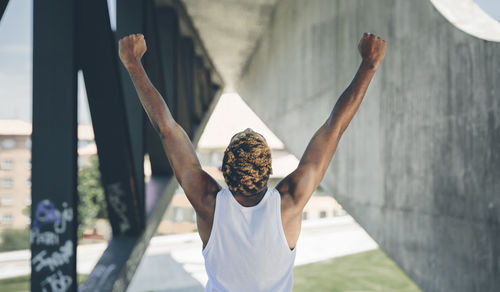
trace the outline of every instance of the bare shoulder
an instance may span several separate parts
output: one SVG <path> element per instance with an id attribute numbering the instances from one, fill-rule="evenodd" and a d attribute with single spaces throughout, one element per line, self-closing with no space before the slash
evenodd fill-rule
<path id="1" fill-rule="evenodd" d="M 302 211 L 297 203 L 295 193 L 295 187 L 298 174 L 293 172 L 287 176 L 278 183 L 275 188 L 279 192 L 281 199 L 281 210 L 282 214 L 295 214 Z"/>
<path id="2" fill-rule="evenodd" d="M 188 199 L 198 215 L 208 222 L 212 220 L 215 207 L 215 200 L 217 193 L 221 190 L 221 186 L 217 183 L 215 179 L 210 176 L 206 171 L 199 169 L 196 175 L 191 176 L 188 180 L 190 181 L 185 181 L 183 187 Z"/>
<path id="3" fill-rule="evenodd" d="M 198 232 L 203 243 L 203 247 L 205 247 L 209 240 L 213 223 L 215 212 L 216 203 L 216 199 L 217 195 L 222 188 L 220 186 L 211 176 L 207 174 L 201 176 L 205 178 L 201 178 L 200 185 L 206 186 L 203 190 L 200 195 L 200 199 L 195 205 L 192 201 L 193 208 L 196 210 Z"/>
<path id="4" fill-rule="evenodd" d="M 299 167 L 291 173 L 282 180 L 277 184 L 276 189 L 280 192 L 282 200 L 282 205 L 286 210 L 291 209 L 297 212 L 301 212 L 304 207 L 309 199 L 312 192 L 314 180 L 313 177 L 313 173 L 307 168 Z"/>
<path id="5" fill-rule="evenodd" d="M 303 207 L 299 204 L 298 204 L 294 194 L 295 190 L 295 182 L 294 178 L 298 173 L 292 173 L 281 181 L 275 187 L 278 191 L 280 195 L 281 199 L 281 216 L 282 226 L 288 245 L 290 249 L 294 249 L 300 234 L 302 214 Z"/>
<path id="6" fill-rule="evenodd" d="M 203 171 L 204 175 L 202 175 L 202 180 L 201 185 L 205 186 L 202 192 L 201 197 L 201 205 L 196 207 L 200 210 L 199 211 L 200 215 L 208 215 L 210 222 L 213 216 L 215 209 L 216 196 L 222 188 L 209 174 Z"/>

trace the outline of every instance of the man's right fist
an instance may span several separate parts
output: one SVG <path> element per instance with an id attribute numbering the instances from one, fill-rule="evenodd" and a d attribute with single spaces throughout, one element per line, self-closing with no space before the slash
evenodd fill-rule
<path id="1" fill-rule="evenodd" d="M 364 62 L 373 68 L 377 68 L 384 58 L 386 50 L 386 42 L 379 37 L 373 34 L 364 33 L 362 37 L 358 46 L 358 49 Z"/>
<path id="2" fill-rule="evenodd" d="M 144 37 L 142 34 L 130 34 L 132 35 L 126 36 L 119 40 L 119 55 L 121 60 L 125 67 L 135 63 L 140 62 L 140 60 L 146 51 L 147 49 Z"/>

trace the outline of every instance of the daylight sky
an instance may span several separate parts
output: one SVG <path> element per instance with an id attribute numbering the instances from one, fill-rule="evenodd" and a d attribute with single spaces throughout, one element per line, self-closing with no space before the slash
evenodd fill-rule
<path id="1" fill-rule="evenodd" d="M 31 100 L 32 38 L 32 6 L 33 0 L 11 0 L 8 5 L 3 17 L 0 22 L 0 119 L 19 119 L 31 122 Z M 79 122 L 87 124 L 90 123 L 90 117 L 88 111 L 88 107 L 84 92 L 83 86 L 79 86 L 79 99 L 78 103 L 79 113 Z M 485 11 L 495 18 L 500 21 L 500 0 L 475 0 Z M 116 20 L 115 11 L 111 9 L 110 14 L 111 21 L 113 27 Z M 110 7 L 114 7 L 115 0 L 108 0 Z M 79 75 L 80 83 L 82 78 Z"/>
<path id="2" fill-rule="evenodd" d="M 0 22 L 0 119 L 18 119 L 31 122 L 32 108 L 31 95 L 32 65 L 32 6 L 33 0 L 11 0 L 8 5 Z M 84 86 L 80 86 L 84 80 L 80 74 L 79 79 L 78 117 L 80 123 L 90 124 L 90 116 L 86 99 Z M 110 18 L 113 29 L 116 23 L 116 15 L 114 9 L 110 9 Z M 109 7 L 115 7 L 116 0 L 108 0 Z"/>

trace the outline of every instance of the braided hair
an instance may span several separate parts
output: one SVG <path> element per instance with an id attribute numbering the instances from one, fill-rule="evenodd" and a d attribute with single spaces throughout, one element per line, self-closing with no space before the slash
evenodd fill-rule
<path id="1" fill-rule="evenodd" d="M 231 192 L 242 195 L 247 194 L 254 194 L 263 189 L 267 184 L 269 177 L 272 173 L 272 166 L 271 151 L 264 138 L 255 132 L 240 132 L 234 136 L 224 153 L 222 169 L 224 178 Z"/>

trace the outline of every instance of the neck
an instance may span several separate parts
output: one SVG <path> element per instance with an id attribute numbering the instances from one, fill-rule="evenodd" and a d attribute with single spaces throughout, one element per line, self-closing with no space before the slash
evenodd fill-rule
<path id="1" fill-rule="evenodd" d="M 260 191 L 256 193 L 242 194 L 233 194 L 234 198 L 242 205 L 245 207 L 249 207 L 257 205 L 262 199 L 267 191 L 267 185 L 266 187 Z"/>

